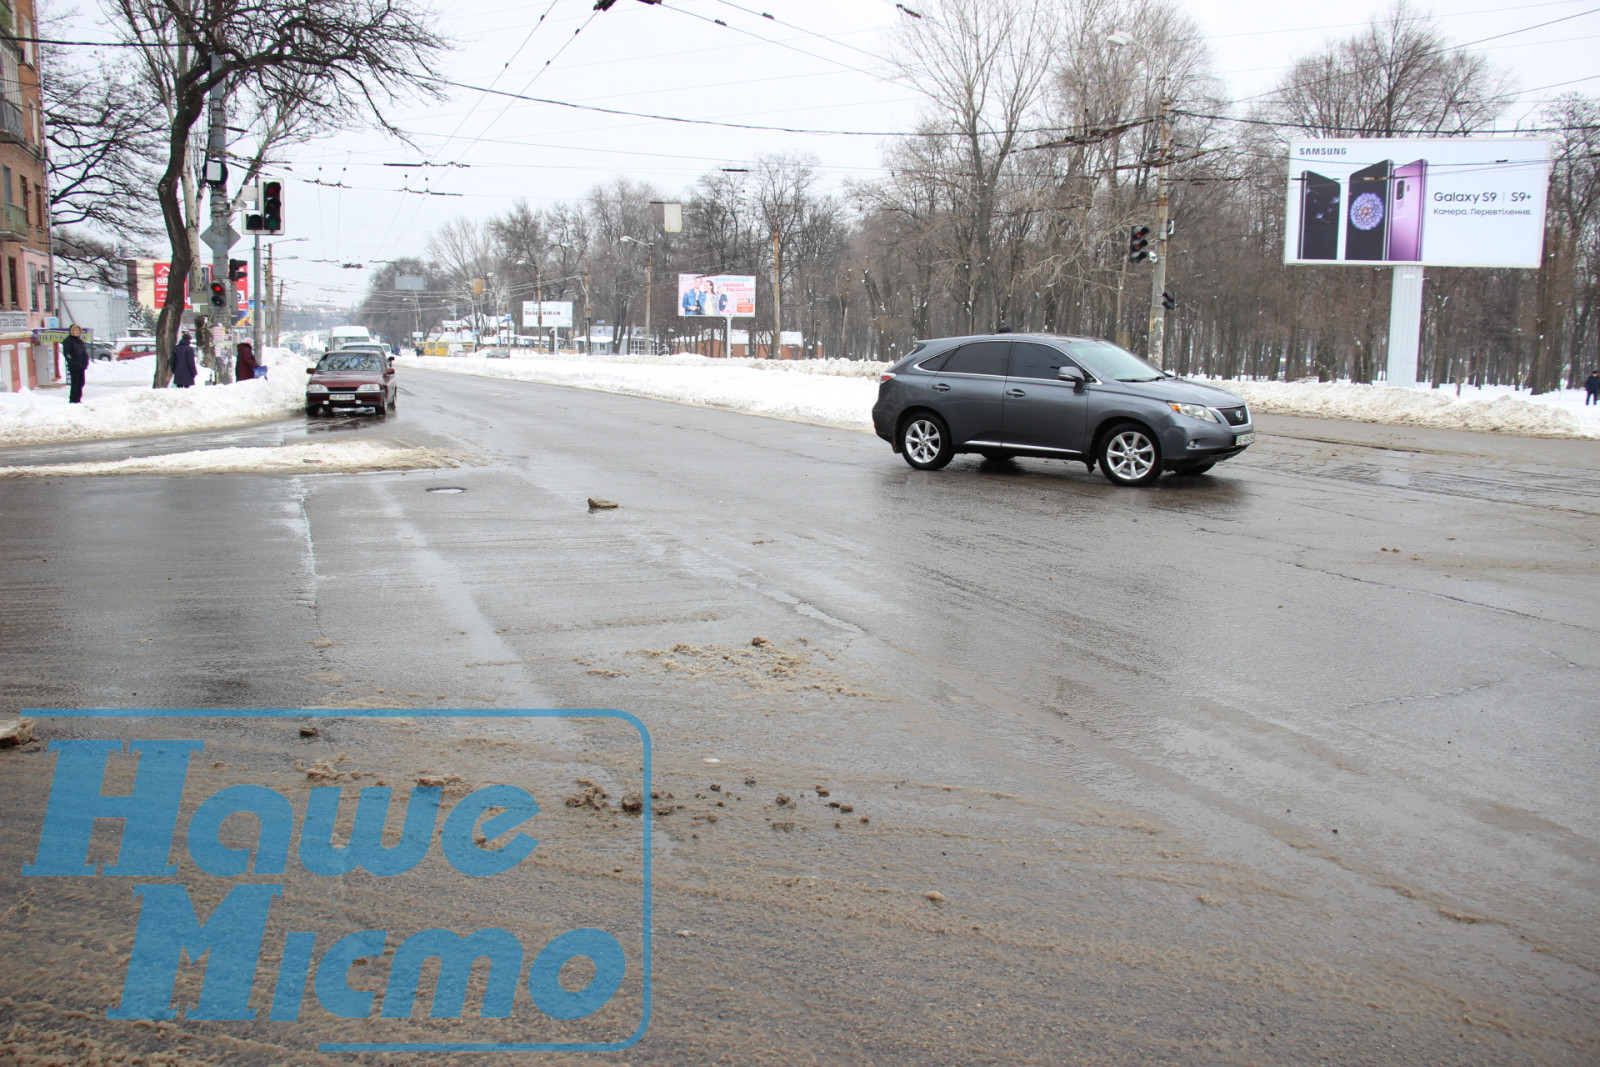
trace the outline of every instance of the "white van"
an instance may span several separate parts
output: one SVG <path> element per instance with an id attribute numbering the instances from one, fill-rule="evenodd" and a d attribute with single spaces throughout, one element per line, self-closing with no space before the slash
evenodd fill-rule
<path id="1" fill-rule="evenodd" d="M 363 326 L 348 325 L 335 327 L 329 332 L 328 351 L 335 351 L 347 344 L 360 343 L 374 343 L 374 339 L 367 328 Z"/>

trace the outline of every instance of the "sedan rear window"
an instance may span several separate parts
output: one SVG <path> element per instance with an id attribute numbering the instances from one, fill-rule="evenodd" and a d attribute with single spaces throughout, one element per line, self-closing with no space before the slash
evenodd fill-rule
<path id="1" fill-rule="evenodd" d="M 946 373 L 964 373 L 1003 376 L 1007 373 L 1007 361 L 1011 341 L 981 341 L 964 345 L 956 350 L 942 369 Z"/>
<path id="2" fill-rule="evenodd" d="M 368 355 L 338 354 L 326 357 L 318 365 L 318 371 L 351 372 L 381 372 L 384 368 L 382 357 Z"/>

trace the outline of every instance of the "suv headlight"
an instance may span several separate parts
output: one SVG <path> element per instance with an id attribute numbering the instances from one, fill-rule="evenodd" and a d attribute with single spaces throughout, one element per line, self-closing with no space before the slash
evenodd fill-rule
<path id="1" fill-rule="evenodd" d="M 325 394 L 330 391 L 326 385 L 315 383 L 310 383 L 307 387 L 307 394 Z"/>
<path id="2" fill-rule="evenodd" d="M 377 393 L 382 391 L 383 387 L 377 384 L 362 384 L 355 391 L 359 393 Z"/>
<path id="3" fill-rule="evenodd" d="M 1185 404 L 1170 402 L 1169 405 L 1174 412 L 1204 421 L 1215 423 L 1220 421 L 1216 414 L 1210 409 L 1202 405 L 1194 404 Z"/>

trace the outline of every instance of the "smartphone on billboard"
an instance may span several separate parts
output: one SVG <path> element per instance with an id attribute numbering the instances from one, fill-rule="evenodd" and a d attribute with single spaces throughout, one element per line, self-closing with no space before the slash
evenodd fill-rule
<path id="1" fill-rule="evenodd" d="M 1337 260 L 1338 231 L 1340 222 L 1341 185 L 1337 180 L 1308 170 L 1302 172 L 1299 235 L 1297 258 L 1303 260 Z"/>
<path id="2" fill-rule="evenodd" d="M 1350 179 L 1349 206 L 1346 220 L 1345 259 L 1383 261 L 1388 253 L 1389 200 L 1392 160 L 1385 160 L 1353 173 Z"/>
<path id="3" fill-rule="evenodd" d="M 1395 169 L 1390 185 L 1391 189 L 1387 259 L 1392 261 L 1415 262 L 1422 260 L 1422 244 L 1427 164 L 1425 160 L 1418 160 Z"/>

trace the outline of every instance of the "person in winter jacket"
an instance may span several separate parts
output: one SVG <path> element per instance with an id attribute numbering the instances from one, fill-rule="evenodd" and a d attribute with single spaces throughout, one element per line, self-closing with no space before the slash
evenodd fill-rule
<path id="1" fill-rule="evenodd" d="M 181 388 L 191 387 L 196 379 L 197 371 L 195 351 L 190 341 L 190 335 L 186 332 L 181 335 L 179 342 L 172 351 L 171 358 L 172 381 L 175 386 Z"/>
<path id="2" fill-rule="evenodd" d="M 251 342 L 245 341 L 238 344 L 236 351 L 236 359 L 235 382 L 242 382 L 251 380 L 256 376 L 255 372 L 257 365 L 253 355 L 253 346 Z"/>
<path id="3" fill-rule="evenodd" d="M 1585 406 L 1592 404 L 1600 404 L 1600 368 L 1592 369 L 1584 384 L 1586 393 Z"/>
<path id="4" fill-rule="evenodd" d="M 81 403 L 87 367 L 90 359 L 88 350 L 82 336 L 82 328 L 76 324 L 72 324 L 69 329 L 69 335 L 63 343 L 63 353 L 66 359 L 70 385 L 69 390 L 69 403 Z"/>

